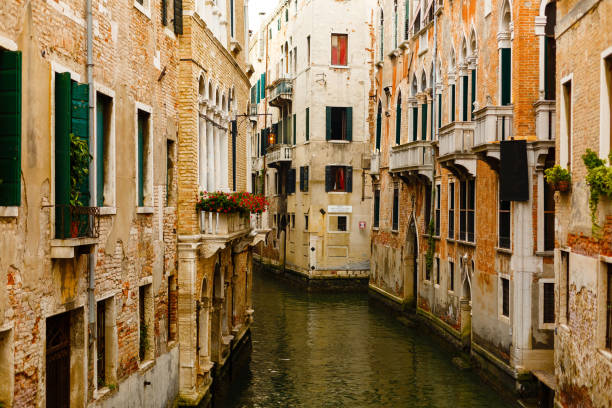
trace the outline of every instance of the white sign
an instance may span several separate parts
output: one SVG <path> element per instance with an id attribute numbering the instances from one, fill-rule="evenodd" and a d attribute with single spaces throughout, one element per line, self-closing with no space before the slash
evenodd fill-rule
<path id="1" fill-rule="evenodd" d="M 331 213 L 352 213 L 352 206 L 331 205 L 330 205 L 328 207 L 328 212 Z"/>

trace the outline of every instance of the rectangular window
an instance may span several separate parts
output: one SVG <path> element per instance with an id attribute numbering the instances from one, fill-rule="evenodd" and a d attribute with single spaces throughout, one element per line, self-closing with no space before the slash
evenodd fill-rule
<path id="1" fill-rule="evenodd" d="M 175 193 L 174 184 L 175 176 L 174 172 L 175 166 L 175 142 L 172 140 L 167 140 L 166 153 L 166 206 L 174 206 L 176 198 Z"/>
<path id="2" fill-rule="evenodd" d="M 175 341 L 177 334 L 177 329 L 176 324 L 177 320 L 178 296 L 178 289 L 176 283 L 176 275 L 172 275 L 168 277 L 167 298 L 168 305 L 167 306 L 167 341 Z"/>
<path id="3" fill-rule="evenodd" d="M 417 142 L 418 138 L 418 108 L 413 106 L 412 111 L 412 140 Z"/>
<path id="4" fill-rule="evenodd" d="M 509 249 L 511 246 L 510 236 L 511 232 L 511 204 L 509 201 L 505 201 L 499 200 L 499 215 L 498 238 L 498 244 L 500 248 L 504 248 Z"/>
<path id="5" fill-rule="evenodd" d="M 304 215 L 304 222 L 305 228 L 304 226 L 305 231 L 308 231 L 309 227 L 309 217 L 308 215 Z"/>
<path id="6" fill-rule="evenodd" d="M 471 116 L 471 120 L 474 120 L 474 112 L 475 110 L 474 105 L 476 98 L 476 70 L 472 70 L 471 73 L 471 101 L 470 108 Z"/>
<path id="7" fill-rule="evenodd" d="M 465 181 L 461 181 L 460 185 L 461 189 L 460 194 L 460 235 L 459 239 L 463 241 L 471 242 L 475 241 L 474 229 L 475 225 L 475 179 Z"/>
<path id="8" fill-rule="evenodd" d="M 326 107 L 326 140 L 335 140 L 352 141 L 352 107 Z"/>
<path id="9" fill-rule="evenodd" d="M 147 284 L 139 287 L 139 355 L 140 361 L 150 360 L 154 358 L 153 325 L 153 317 L 152 319 L 153 305 L 151 291 L 151 284 Z"/>
<path id="10" fill-rule="evenodd" d="M 235 31 L 234 12 L 234 0 L 229 0 L 230 4 L 230 28 L 231 38 L 235 38 Z"/>
<path id="11" fill-rule="evenodd" d="M 325 173 L 326 188 L 326 192 L 352 192 L 352 167 L 348 166 L 326 166 Z"/>
<path id="12" fill-rule="evenodd" d="M 448 209 L 449 207 L 448 214 L 448 238 L 455 239 L 455 182 L 451 182 L 449 185 L 449 196 Z"/>
<path id="13" fill-rule="evenodd" d="M 294 229 L 295 229 L 295 214 L 291 214 L 290 219 L 291 228 Z"/>
<path id="14" fill-rule="evenodd" d="M 543 210 L 544 214 L 544 251 L 553 251 L 555 247 L 555 229 L 554 225 L 555 221 L 555 209 L 554 192 L 551 187 L 548 183 L 544 182 L 544 206 Z"/>
<path id="15" fill-rule="evenodd" d="M 399 190 L 400 189 L 396 188 L 393 191 L 393 202 L 392 223 L 392 230 L 396 232 L 399 228 Z"/>
<path id="16" fill-rule="evenodd" d="M 348 220 L 349 216 L 345 215 L 329 215 L 329 232 L 348 232 Z"/>
<path id="17" fill-rule="evenodd" d="M 571 170 L 572 154 L 572 85 L 571 80 L 566 82 L 562 85 L 561 122 L 561 147 L 560 151 L 561 159 L 561 166 Z"/>
<path id="18" fill-rule="evenodd" d="M 437 128 L 440 129 L 442 125 L 441 126 L 442 120 L 442 94 L 439 94 L 437 99 L 438 101 L 438 113 Z"/>
<path id="19" fill-rule="evenodd" d="M 0 126 L 0 168 L 0 206 L 20 206 L 21 190 L 21 111 L 22 107 L 21 100 L 21 67 L 22 55 L 20 51 L 14 52 L 0 49 L 0 96 L 2 116 L 2 126 Z"/>
<path id="20" fill-rule="evenodd" d="M 309 188 L 309 166 L 303 166 L 301 167 L 300 168 L 300 191 L 303 192 L 308 192 Z"/>
<path id="21" fill-rule="evenodd" d="M 429 282 L 431 282 L 431 269 L 432 267 L 426 264 L 425 267 L 425 280 Z"/>
<path id="22" fill-rule="evenodd" d="M 137 115 L 138 127 L 137 142 L 138 140 L 137 151 L 137 172 L 138 188 L 137 192 L 138 206 L 143 207 L 148 204 L 151 204 L 150 199 L 150 190 L 149 186 L 152 180 L 150 180 L 151 167 L 149 161 L 149 152 L 151 148 L 150 133 L 150 113 L 138 109 Z"/>
<path id="23" fill-rule="evenodd" d="M 606 313 L 606 349 L 612 349 L 612 265 L 608 264 L 607 267 L 607 279 L 606 302 L 606 306 L 607 308 Z"/>
<path id="24" fill-rule="evenodd" d="M 308 141 L 309 141 L 310 120 L 309 109 L 310 108 L 306 108 L 305 117 L 305 140 Z"/>
<path id="25" fill-rule="evenodd" d="M 554 287 L 554 283 L 550 282 L 544 282 L 543 285 L 543 324 L 551 324 L 555 323 L 555 304 Z"/>
<path id="26" fill-rule="evenodd" d="M 338 216 L 337 219 L 337 231 L 343 231 L 343 232 L 347 231 L 347 217 L 345 216 Z"/>
<path id="27" fill-rule="evenodd" d="M 440 260 L 439 258 L 435 258 L 436 276 L 436 285 L 440 285 Z"/>
<path id="28" fill-rule="evenodd" d="M 435 199 L 435 234 L 436 236 L 440 236 L 441 214 L 441 185 L 437 183 L 435 193 L 436 194 Z"/>
<path id="29" fill-rule="evenodd" d="M 311 37 L 309 36 L 307 36 L 307 65 L 310 66 L 311 64 Z"/>
<path id="30" fill-rule="evenodd" d="M 111 186 L 110 187 L 112 166 L 111 163 L 113 155 L 111 151 L 112 107 L 113 99 L 101 93 L 97 93 L 96 108 L 96 157 L 97 207 L 108 206 L 113 205 Z"/>
<path id="31" fill-rule="evenodd" d="M 425 103 L 421 105 L 421 139 L 423 140 L 427 140 L 427 128 L 428 116 L 427 112 L 428 108 L 428 105 L 429 104 Z"/>
<path id="32" fill-rule="evenodd" d="M 348 34 L 331 34 L 331 65 L 338 66 L 347 66 L 347 54 Z"/>
<path id="33" fill-rule="evenodd" d="M 501 105 L 511 105 L 511 50 L 510 48 L 500 48 L 501 56 L 501 76 L 500 74 L 501 82 Z"/>
<path id="34" fill-rule="evenodd" d="M 602 107 L 603 111 L 602 112 L 603 115 L 607 115 L 607 122 L 605 116 L 602 121 L 603 139 L 599 144 L 603 144 L 606 136 L 605 134 L 607 129 L 608 149 L 607 154 L 612 153 L 612 54 L 604 59 L 604 65 L 605 85 L 607 93 L 604 97 L 604 101 L 607 102 L 607 107 Z M 604 150 L 604 154 L 606 153 Z"/>
<path id="35" fill-rule="evenodd" d="M 455 111 L 456 91 L 456 86 L 455 84 L 451 84 L 450 103 L 450 121 L 451 123 L 455 121 Z"/>
<path id="36" fill-rule="evenodd" d="M 286 188 L 286 194 L 294 194 L 296 189 L 296 169 L 294 168 L 290 168 L 287 173 Z"/>
<path id="37" fill-rule="evenodd" d="M 560 271 L 563 274 L 564 288 L 565 311 L 564 309 L 565 324 L 569 324 L 570 320 L 570 269 L 569 252 L 565 251 L 560 251 L 560 256 L 561 260 Z"/>
<path id="38" fill-rule="evenodd" d="M 462 108 L 461 106 L 462 114 L 462 121 L 467 121 L 468 119 L 468 76 L 463 76 L 461 77 L 462 85 Z"/>
<path id="39" fill-rule="evenodd" d="M 292 131 L 293 143 L 292 143 L 295 147 L 296 143 L 296 114 L 293 114 L 291 124 L 292 122 Z"/>
<path id="40" fill-rule="evenodd" d="M 375 228 L 379 228 L 380 212 L 380 190 L 376 189 L 374 193 L 374 208 L 373 227 Z"/>
<path id="41" fill-rule="evenodd" d="M 432 192 L 432 188 L 430 185 L 426 185 L 425 188 L 425 209 L 424 207 L 425 223 L 426 233 L 429 234 L 435 232 L 430 230 L 431 216 L 431 212 L 432 196 L 431 198 Z"/>
<path id="42" fill-rule="evenodd" d="M 106 321 L 105 316 L 106 312 L 105 301 L 101 301 L 97 302 L 96 313 L 96 328 L 97 332 L 96 347 L 97 360 L 96 358 L 97 370 L 97 380 L 98 388 L 105 386 L 107 380 L 106 375 L 106 366 L 107 362 L 106 355 Z"/>
<path id="43" fill-rule="evenodd" d="M 454 267 L 454 263 L 453 261 L 449 261 L 449 285 L 450 291 L 453 291 L 453 293 L 455 289 L 454 282 L 454 278 L 455 272 Z"/>
<path id="44" fill-rule="evenodd" d="M 502 316 L 509 317 L 509 279 L 505 278 L 500 279 L 501 283 L 501 287 L 502 293 L 501 292 L 502 300 Z"/>

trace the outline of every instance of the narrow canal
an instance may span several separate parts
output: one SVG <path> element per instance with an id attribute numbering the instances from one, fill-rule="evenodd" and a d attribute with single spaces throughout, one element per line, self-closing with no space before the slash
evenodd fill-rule
<path id="1" fill-rule="evenodd" d="M 514 406 L 500 397 L 470 371 L 461 371 L 452 364 L 451 359 L 457 355 L 429 333 L 422 330 L 405 327 L 383 308 L 367 298 L 367 294 L 325 293 L 308 293 L 266 274 L 256 273 L 254 277 L 253 294 L 255 321 L 252 329 L 253 349 L 249 367 L 241 378 L 236 381 L 226 400 L 217 402 L 214 408 L 289 407 L 331 407 L 335 408 L 400 407 L 504 408 Z"/>

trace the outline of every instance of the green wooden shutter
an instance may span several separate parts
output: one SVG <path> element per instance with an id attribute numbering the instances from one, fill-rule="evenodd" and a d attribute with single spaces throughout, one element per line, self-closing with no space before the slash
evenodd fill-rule
<path id="1" fill-rule="evenodd" d="M 421 116 L 421 126 L 422 126 L 421 130 L 422 140 L 426 140 L 427 138 L 427 119 L 428 121 L 427 112 L 427 103 L 425 103 L 421 105 L 421 111 L 422 109 Z"/>
<path id="2" fill-rule="evenodd" d="M 442 96 L 440 93 L 438 96 L 438 121 L 437 125 L 438 129 L 441 128 L 442 112 Z"/>
<path id="3" fill-rule="evenodd" d="M 21 89 L 21 69 L 22 55 L 20 51 L 14 52 L 1 50 L 0 55 L 0 124 L 0 147 L 0 206 L 20 206 L 21 190 Z"/>
<path id="4" fill-rule="evenodd" d="M 75 137 L 84 141 L 89 145 L 89 86 L 86 84 L 82 84 L 72 81 L 71 92 L 71 130 Z M 87 206 L 91 205 L 90 200 L 90 194 L 89 177 L 85 177 L 84 181 L 77 187 L 79 204 L 83 206 Z"/>
<path id="5" fill-rule="evenodd" d="M 352 192 L 353 176 L 353 170 L 352 166 L 347 166 L 346 169 L 346 192 Z"/>
<path id="6" fill-rule="evenodd" d="M 301 166 L 303 167 L 300 167 L 300 173 L 299 188 L 302 193 L 304 190 L 304 171 L 305 167 Z"/>
<path id="7" fill-rule="evenodd" d="M 395 142 L 398 146 L 401 142 L 401 116 L 402 112 L 401 99 L 401 95 L 400 95 L 397 102 L 396 107 L 396 123 Z"/>
<path id="8" fill-rule="evenodd" d="M 104 203 L 104 142 L 106 135 L 104 134 L 105 120 L 106 115 L 107 115 L 105 99 L 102 95 L 98 94 L 96 99 L 96 179 L 97 201 L 97 206 L 101 207 Z"/>
<path id="9" fill-rule="evenodd" d="M 167 1 L 169 0 L 161 0 L 161 15 L 162 25 L 165 26 L 167 25 L 167 11 L 168 13 L 167 6 Z"/>
<path id="10" fill-rule="evenodd" d="M 462 76 L 462 109 L 462 121 L 467 121 L 468 119 L 468 77 L 466 76 Z"/>
<path id="11" fill-rule="evenodd" d="M 413 107 L 412 110 L 413 137 L 413 141 L 417 141 L 418 139 L 418 107 Z"/>
<path id="12" fill-rule="evenodd" d="M 502 48 L 501 51 L 501 105 L 509 105 L 511 102 L 511 48 Z"/>
<path id="13" fill-rule="evenodd" d="M 175 34 L 183 35 L 183 1 L 181 0 L 174 0 L 174 30 Z"/>
<path id="14" fill-rule="evenodd" d="M 353 108 L 351 107 L 347 107 L 346 110 L 346 140 L 348 141 L 352 141 L 353 120 Z"/>
<path id="15" fill-rule="evenodd" d="M 306 109 L 305 128 L 305 140 L 308 141 L 309 141 L 309 131 L 310 123 L 309 125 L 310 120 L 309 115 L 309 108 L 307 108 Z"/>
<path id="16" fill-rule="evenodd" d="M 456 86 L 457 85 L 453 84 L 451 86 L 451 105 L 450 110 L 451 118 L 451 122 L 454 122 L 455 120 L 455 110 L 456 90 Z"/>
<path id="17" fill-rule="evenodd" d="M 296 145 L 296 114 L 293 114 L 292 121 L 292 125 L 293 141 L 293 145 Z"/>
<path id="18" fill-rule="evenodd" d="M 476 95 L 476 71 L 475 69 L 471 71 L 471 105 L 470 110 L 472 117 L 471 121 L 472 120 L 474 120 L 474 110 L 475 110 L 474 106 Z"/>
<path id="19" fill-rule="evenodd" d="M 305 192 L 309 191 L 309 166 L 305 166 L 304 175 L 304 190 Z"/>
<path id="20" fill-rule="evenodd" d="M 430 136 L 430 140 L 434 140 L 434 101 L 432 98 L 431 106 L 431 110 L 430 108 L 431 114 L 431 122 L 430 131 L 431 135 Z"/>
<path id="21" fill-rule="evenodd" d="M 333 183 L 332 176 L 332 167 L 330 166 L 326 166 L 325 169 L 325 191 L 328 192 L 332 190 L 332 181 Z"/>
<path id="22" fill-rule="evenodd" d="M 375 146 L 376 150 L 379 151 L 381 146 L 381 142 L 382 122 L 382 108 L 380 102 L 379 103 L 377 111 L 376 131 L 376 135 Z"/>
<path id="23" fill-rule="evenodd" d="M 68 238 L 70 235 L 70 225 L 71 223 L 70 214 L 66 207 L 70 204 L 70 143 L 71 121 L 71 81 L 69 73 L 57 73 L 55 76 L 55 204 L 57 205 L 55 222 L 56 226 L 56 238 Z"/>
<path id="24" fill-rule="evenodd" d="M 331 107 L 326 107 L 326 140 L 331 140 L 331 135 L 332 131 L 331 126 Z"/>
<path id="25" fill-rule="evenodd" d="M 144 135 L 146 123 L 146 118 L 143 113 L 139 112 L 138 115 L 138 135 L 137 158 L 138 196 L 138 206 L 143 207 L 144 205 Z"/>
<path id="26" fill-rule="evenodd" d="M 266 73 L 262 73 L 260 77 L 261 85 L 261 95 L 260 97 L 262 100 L 265 99 L 266 95 L 265 88 L 266 90 Z"/>

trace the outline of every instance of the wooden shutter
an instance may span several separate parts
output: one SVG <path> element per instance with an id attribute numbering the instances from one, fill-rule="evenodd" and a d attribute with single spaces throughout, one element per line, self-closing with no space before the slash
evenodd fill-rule
<path id="1" fill-rule="evenodd" d="M 375 147 L 379 152 L 381 145 L 381 141 L 382 119 L 382 108 L 380 103 L 379 101 L 377 112 L 376 133 Z"/>
<path id="2" fill-rule="evenodd" d="M 401 114 L 402 110 L 401 103 L 401 93 L 397 100 L 396 107 L 396 123 L 395 142 L 398 146 L 399 145 L 401 141 Z"/>
<path id="3" fill-rule="evenodd" d="M 462 76 L 462 121 L 467 121 L 468 119 L 468 77 L 466 76 Z"/>
<path id="4" fill-rule="evenodd" d="M 456 88 L 455 84 L 452 84 L 451 87 L 451 107 L 450 111 L 451 117 L 451 122 L 454 122 L 455 120 L 455 108 L 456 92 Z"/>
<path id="5" fill-rule="evenodd" d="M 167 1 L 169 0 L 161 0 L 161 15 L 162 25 L 165 26 L 167 25 Z"/>
<path id="6" fill-rule="evenodd" d="M 183 35 L 183 7 L 182 0 L 174 0 L 174 30 L 175 34 Z"/>
<path id="7" fill-rule="evenodd" d="M 70 143 L 71 121 L 71 81 L 69 73 L 57 73 L 55 76 L 55 204 L 60 206 L 56 208 L 56 238 L 66 238 L 70 236 L 70 214 L 67 208 L 70 202 Z"/>
<path id="8" fill-rule="evenodd" d="M 330 166 L 326 166 L 325 169 L 325 191 L 328 192 L 332 190 L 332 182 L 333 184 L 332 175 L 332 167 Z"/>
<path id="9" fill-rule="evenodd" d="M 331 135 L 332 131 L 331 126 L 331 112 L 332 108 L 330 107 L 326 107 L 326 140 L 331 140 Z"/>
<path id="10" fill-rule="evenodd" d="M 425 103 L 421 105 L 422 112 L 421 113 L 421 126 L 422 126 L 421 130 L 422 140 L 426 140 L 427 138 L 427 119 L 428 121 L 427 112 L 427 103 Z"/>
<path id="11" fill-rule="evenodd" d="M 75 137 L 84 141 L 89 145 L 89 86 L 86 84 L 82 84 L 72 81 L 71 88 L 71 130 Z M 90 192 L 89 177 L 85 177 L 84 181 L 76 187 L 79 194 L 78 199 L 79 204 L 83 206 L 90 206 Z"/>
<path id="12" fill-rule="evenodd" d="M 308 141 L 309 141 L 309 125 L 310 127 L 309 120 L 309 108 L 307 108 L 306 109 L 305 128 L 305 140 Z"/>
<path id="13" fill-rule="evenodd" d="M 236 178 L 237 166 L 237 156 L 236 158 L 237 152 L 236 146 L 237 138 L 237 120 L 235 119 L 231 121 L 231 141 L 232 163 L 232 190 L 236 192 L 237 176 Z"/>
<path id="14" fill-rule="evenodd" d="M 0 123 L 0 133 L 0 206 L 19 206 L 21 194 L 21 68 L 22 56 L 21 52 L 0 51 Z"/>
<path id="15" fill-rule="evenodd" d="M 292 119 L 292 127 L 293 141 L 293 145 L 296 145 L 296 114 L 293 114 Z"/>
<path id="16" fill-rule="evenodd" d="M 261 99 L 265 99 L 266 93 L 265 95 L 266 81 L 266 73 L 262 73 L 260 77 L 261 84 L 260 89 L 261 93 L 260 97 Z"/>
<path id="17" fill-rule="evenodd" d="M 441 128 L 442 112 L 442 96 L 440 93 L 438 96 L 438 117 L 437 128 L 439 129 Z"/>
<path id="18" fill-rule="evenodd" d="M 475 110 L 474 106 L 476 94 L 476 71 L 475 69 L 471 71 L 471 104 L 470 111 L 472 116 L 471 120 L 474 120 L 474 110 Z"/>
<path id="19" fill-rule="evenodd" d="M 259 104 L 261 99 L 261 82 L 262 81 L 258 80 L 256 86 L 256 103 Z"/>
<path id="20" fill-rule="evenodd" d="M 288 177 L 287 194 L 291 194 L 295 193 L 296 189 L 296 170 L 295 168 L 291 168 L 288 173 Z"/>
<path id="21" fill-rule="evenodd" d="M 352 141 L 352 137 L 353 119 L 353 108 L 351 107 L 347 107 L 346 110 L 346 140 L 348 141 Z"/>
<path id="22" fill-rule="evenodd" d="M 345 173 L 346 179 L 346 192 L 352 192 L 353 171 L 353 169 L 351 166 L 347 166 L 346 169 L 346 175 Z"/>
<path id="23" fill-rule="evenodd" d="M 502 48 L 501 51 L 501 105 L 509 105 L 511 102 L 511 48 Z"/>
<path id="24" fill-rule="evenodd" d="M 105 119 L 106 113 L 105 98 L 101 95 L 98 94 L 96 100 L 96 180 L 97 202 L 97 206 L 101 207 L 104 203 L 104 140 L 106 136 L 104 132 L 105 128 Z"/>
<path id="25" fill-rule="evenodd" d="M 304 190 L 304 173 L 305 167 L 300 167 L 300 177 L 299 184 L 300 182 L 300 187 L 299 187 L 301 192 L 305 191 Z"/>
<path id="26" fill-rule="evenodd" d="M 417 141 L 418 139 L 418 110 L 417 106 L 412 108 L 412 112 L 413 136 L 413 141 Z"/>
<path id="27" fill-rule="evenodd" d="M 306 193 L 309 189 L 309 166 L 305 166 L 304 171 L 304 190 Z"/>

